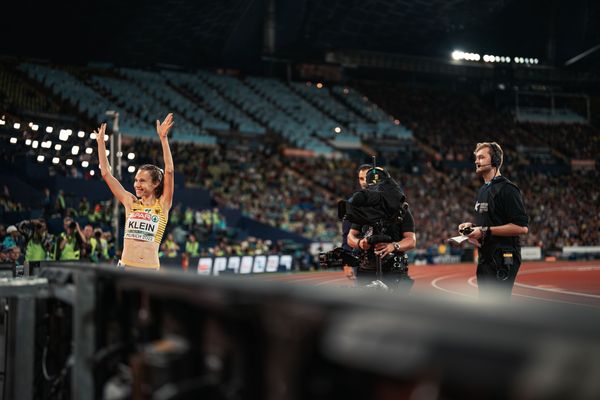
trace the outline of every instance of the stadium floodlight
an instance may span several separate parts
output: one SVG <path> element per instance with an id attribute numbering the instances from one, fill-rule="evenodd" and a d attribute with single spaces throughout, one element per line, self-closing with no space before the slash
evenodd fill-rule
<path id="1" fill-rule="evenodd" d="M 71 152 L 73 155 L 77 155 L 79 151 L 79 146 L 75 145 L 71 148 Z"/>
<path id="2" fill-rule="evenodd" d="M 495 62 L 500 62 L 500 56 L 495 56 L 494 59 Z"/>
<path id="3" fill-rule="evenodd" d="M 0 119 L 0 125 L 5 125 L 6 123 L 7 122 L 3 119 Z"/>
<path id="4" fill-rule="evenodd" d="M 20 129 L 20 123 L 17 122 L 13 124 L 13 128 L 16 129 Z"/>
<path id="5" fill-rule="evenodd" d="M 66 165 L 71 166 L 73 164 L 73 160 L 71 159 L 67 159 L 66 161 Z"/>
<path id="6" fill-rule="evenodd" d="M 117 157 L 122 157 L 123 155 L 124 154 L 120 151 L 116 153 Z"/>
<path id="7" fill-rule="evenodd" d="M 97 136 L 98 135 L 94 132 L 93 132 L 91 133 L 90 134 L 90 139 L 95 140 Z"/>
<path id="8" fill-rule="evenodd" d="M 17 138 L 15 137 L 11 137 L 10 139 L 10 143 L 12 144 L 16 144 L 17 142 Z"/>
<path id="9" fill-rule="evenodd" d="M 506 58 L 506 62 L 509 63 L 511 62 L 511 57 L 507 56 Z"/>
<path id="10" fill-rule="evenodd" d="M 91 147 L 87 147 L 85 150 L 86 155 L 87 154 L 91 154 L 93 153 L 93 149 Z"/>
<path id="11" fill-rule="evenodd" d="M 80 138 L 84 138 L 85 136 L 85 132 L 80 130 L 77 135 Z"/>
<path id="12" fill-rule="evenodd" d="M 82 161 L 81 165 L 83 168 L 87 168 L 89 166 L 89 162 L 85 160 L 83 161 Z"/>
<path id="13" fill-rule="evenodd" d="M 95 175 L 95 171 L 93 170 L 94 169 L 90 170 L 90 175 L 93 176 Z"/>
<path id="14" fill-rule="evenodd" d="M 540 61 L 536 58 L 534 58 L 534 64 L 538 64 L 539 62 Z"/>
<path id="15" fill-rule="evenodd" d="M 34 142 L 33 140 L 31 144 L 33 149 L 38 148 L 39 144 L 40 143 L 36 140 L 34 140 Z"/>
<path id="16" fill-rule="evenodd" d="M 461 60 L 464 58 L 465 54 L 463 51 L 458 50 L 454 50 L 451 54 L 452 59 L 455 60 Z"/>
<path id="17" fill-rule="evenodd" d="M 400 125 L 400 120 L 399 119 L 395 119 L 394 122 L 395 125 Z"/>
<path id="18" fill-rule="evenodd" d="M 334 129 L 335 134 L 336 133 L 339 133 L 343 130 L 338 126 L 337 125 Z"/>
<path id="19" fill-rule="evenodd" d="M 128 168 L 128 172 L 130 173 L 134 173 L 136 169 L 135 166 L 131 165 Z"/>
<path id="20" fill-rule="evenodd" d="M 349 89 L 348 88 L 344 88 L 343 91 L 344 94 L 349 94 Z"/>
<path id="21" fill-rule="evenodd" d="M 109 141 L 109 137 L 106 133 L 104 136 L 105 141 Z"/>
<path id="22" fill-rule="evenodd" d="M 43 162 L 45 158 L 45 156 L 43 155 L 38 155 L 37 157 L 37 161 L 39 162 Z"/>
<path id="23" fill-rule="evenodd" d="M 34 131 L 38 131 L 39 127 L 39 125 L 35 124 L 34 123 L 31 127 L 32 130 Z"/>
<path id="24" fill-rule="evenodd" d="M 127 157 L 129 160 L 133 160 L 135 158 L 135 154 L 131 152 L 129 153 L 128 153 Z"/>
<path id="25" fill-rule="evenodd" d="M 57 157 L 55 157 L 52 159 L 52 163 L 54 164 L 58 164 L 60 161 L 61 160 Z"/>
<path id="26" fill-rule="evenodd" d="M 41 143 L 41 147 L 44 148 L 50 148 L 52 146 L 52 142 L 48 140 L 49 141 L 45 141 Z"/>
<path id="27" fill-rule="evenodd" d="M 46 132 L 48 133 L 52 133 L 53 131 L 53 127 L 51 126 L 47 126 L 46 128 Z"/>
<path id="28" fill-rule="evenodd" d="M 54 147 L 56 151 L 60 151 L 62 147 L 63 146 L 59 143 L 54 146 Z"/>
<path id="29" fill-rule="evenodd" d="M 71 136 L 73 132 L 71 129 L 67 129 L 65 130 L 67 134 L 67 135 Z"/>
<path id="30" fill-rule="evenodd" d="M 110 150 L 106 150 L 106 154 L 107 156 L 110 155 Z"/>
<path id="31" fill-rule="evenodd" d="M 319 81 L 316 85 L 317 88 L 319 89 L 323 88 L 324 85 L 320 82 Z"/>
<path id="32" fill-rule="evenodd" d="M 31 145 L 32 141 L 31 139 L 26 139 L 25 143 L 27 146 Z"/>
<path id="33" fill-rule="evenodd" d="M 59 140 L 64 141 L 68 141 L 69 137 L 69 136 L 66 130 L 62 129 L 61 129 L 59 133 Z"/>

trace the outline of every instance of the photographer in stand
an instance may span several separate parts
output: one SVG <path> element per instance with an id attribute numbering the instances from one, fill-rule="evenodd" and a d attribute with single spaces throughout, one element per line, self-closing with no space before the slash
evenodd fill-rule
<path id="1" fill-rule="evenodd" d="M 49 234 L 45 220 L 41 219 L 34 219 L 30 220 L 25 220 L 18 223 L 17 226 L 18 231 L 24 236 L 26 241 L 25 250 L 25 261 L 32 262 L 39 261 L 54 260 L 54 256 L 55 240 L 53 235 Z"/>
<path id="2" fill-rule="evenodd" d="M 416 247 L 416 240 L 414 220 L 399 186 L 382 167 L 372 167 L 367 171 L 366 178 L 367 188 L 355 193 L 349 201 L 342 206 L 345 218 L 353 223 L 348 234 L 348 244 L 353 248 L 361 250 L 356 275 L 358 286 L 375 287 L 394 290 L 409 290 L 414 281 L 408 276 L 408 261 L 405 252 Z"/>
<path id="3" fill-rule="evenodd" d="M 78 223 L 69 217 L 65 217 L 63 220 L 64 233 L 63 231 L 58 238 L 57 259 L 63 261 L 80 260 L 81 252 L 86 243 L 86 239 Z"/>

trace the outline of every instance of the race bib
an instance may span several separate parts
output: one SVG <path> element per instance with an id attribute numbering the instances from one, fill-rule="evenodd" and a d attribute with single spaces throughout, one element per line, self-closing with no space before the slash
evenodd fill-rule
<path id="1" fill-rule="evenodd" d="M 137 212 L 131 212 L 127 220 L 125 232 L 125 238 L 145 241 L 150 242 L 154 241 L 159 223 L 159 216 L 151 214 L 147 212 L 135 211 Z"/>

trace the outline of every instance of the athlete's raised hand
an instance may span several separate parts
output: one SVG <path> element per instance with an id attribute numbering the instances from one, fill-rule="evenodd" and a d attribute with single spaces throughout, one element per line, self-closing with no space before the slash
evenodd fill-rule
<path id="1" fill-rule="evenodd" d="M 102 123 L 98 129 L 92 132 L 96 135 L 96 140 L 98 143 L 99 144 L 105 144 L 105 137 L 106 123 Z"/>
<path id="2" fill-rule="evenodd" d="M 167 136 L 168 132 L 173 125 L 174 121 L 173 120 L 173 114 L 171 113 L 170 112 L 161 124 L 159 120 L 156 121 L 156 127 L 157 133 L 159 136 L 160 140 L 167 138 Z"/>

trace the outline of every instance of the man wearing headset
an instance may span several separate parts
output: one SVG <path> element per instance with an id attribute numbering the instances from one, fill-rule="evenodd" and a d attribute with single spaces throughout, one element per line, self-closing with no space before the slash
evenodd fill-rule
<path id="1" fill-rule="evenodd" d="M 528 226 L 529 218 L 526 212 L 520 190 L 516 185 L 500 174 L 500 169 L 503 162 L 503 152 L 500 146 L 495 142 L 484 142 L 477 144 L 474 152 L 475 156 L 476 174 L 483 179 L 484 183 L 478 193 L 475 208 L 476 215 L 475 224 L 467 222 L 459 224 L 459 233 L 469 236 L 469 241 L 479 247 L 479 256 L 477 270 L 477 280 L 480 296 L 495 295 L 500 299 L 506 300 L 510 298 L 515 279 L 521 263 L 519 236 L 528 233 Z"/>

